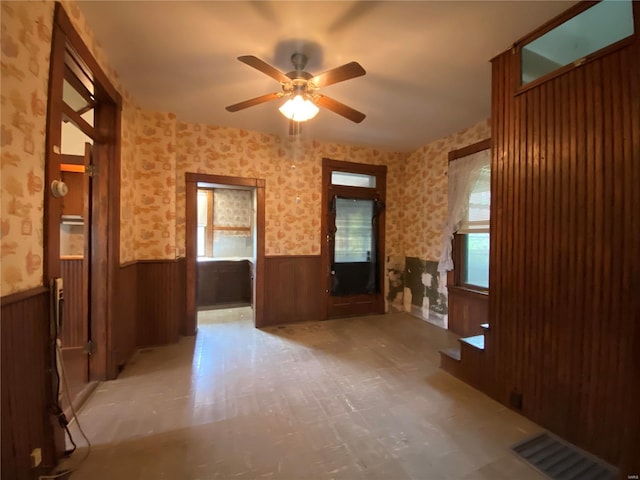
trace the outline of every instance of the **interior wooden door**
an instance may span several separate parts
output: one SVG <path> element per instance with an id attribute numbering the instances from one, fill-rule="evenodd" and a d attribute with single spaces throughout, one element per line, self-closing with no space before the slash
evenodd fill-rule
<path id="1" fill-rule="evenodd" d="M 322 247 L 323 279 L 326 297 L 326 318 L 384 313 L 385 209 L 386 167 L 323 159 L 323 243 Z"/>
<path id="2" fill-rule="evenodd" d="M 61 228 L 61 236 L 66 237 L 61 242 L 61 269 L 62 273 L 64 302 L 59 330 L 62 356 L 70 398 L 74 399 L 89 382 L 89 358 L 91 347 L 90 317 L 89 319 L 90 306 L 91 226 L 91 144 L 86 143 L 84 156 L 64 155 L 65 163 L 61 163 L 61 175 L 69 189 L 63 200 L 63 214 Z M 66 407 L 68 403 L 65 395 L 61 395 L 61 404 Z"/>

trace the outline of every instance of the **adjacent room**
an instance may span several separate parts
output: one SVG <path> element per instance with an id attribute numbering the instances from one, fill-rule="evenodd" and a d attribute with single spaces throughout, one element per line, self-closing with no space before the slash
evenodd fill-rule
<path id="1" fill-rule="evenodd" d="M 114 1 L 45 0 L 37 2 L 2 1 L 1 351 L 1 477 L 15 480 L 72 479 L 483 479 L 638 478 L 640 442 L 640 326 L 640 216 L 640 3 L 632 0 L 572 1 Z"/>

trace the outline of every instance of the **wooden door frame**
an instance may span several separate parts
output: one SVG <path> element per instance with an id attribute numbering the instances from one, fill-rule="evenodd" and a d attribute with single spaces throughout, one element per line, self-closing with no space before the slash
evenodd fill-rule
<path id="1" fill-rule="evenodd" d="M 331 289 L 331 278 L 329 264 L 330 253 L 328 246 L 329 233 L 328 228 L 328 221 L 330 199 L 328 193 L 331 188 L 331 173 L 335 171 L 376 176 L 376 185 L 375 192 L 382 202 L 386 202 L 386 181 L 387 167 L 383 165 L 375 165 L 344 161 L 340 161 L 327 158 L 322 159 L 322 196 L 321 219 L 321 279 L 320 284 L 324 290 L 322 297 L 324 299 L 322 309 L 323 319 L 329 319 L 329 305 L 328 301 Z M 385 239 L 385 212 L 383 211 L 379 218 L 378 228 L 379 232 L 378 245 L 380 261 L 378 267 L 378 273 L 380 281 L 380 291 L 377 305 L 378 313 L 384 313 L 385 304 L 384 299 L 384 286 L 386 254 Z M 357 187 L 337 187 L 333 189 L 349 194 L 358 195 L 358 191 L 370 193 L 372 189 Z"/>
<path id="2" fill-rule="evenodd" d="M 255 188 L 256 202 L 256 257 L 255 274 L 253 280 L 253 303 L 255 327 L 259 328 L 265 325 L 264 311 L 265 267 L 265 179 L 226 176 L 186 172 L 185 177 L 185 243 L 186 265 L 186 313 L 181 330 L 187 335 L 195 335 L 197 329 L 196 312 L 196 285 L 197 263 L 196 227 L 197 221 L 197 193 L 198 183 L 218 184 L 227 186 L 250 187 Z"/>
<path id="3" fill-rule="evenodd" d="M 97 169 L 93 181 L 93 217 L 91 237 L 92 270 L 90 318 L 94 351 L 89 360 L 90 380 L 104 380 L 114 378 L 117 374 L 117 367 L 111 351 L 113 326 L 115 317 L 117 277 L 119 268 L 120 232 L 120 172 L 122 99 L 73 26 L 69 17 L 60 3 L 56 1 L 54 16 L 48 97 L 45 163 L 44 219 L 44 271 L 43 279 L 47 288 L 52 279 L 61 275 L 59 225 L 62 208 L 62 199 L 53 197 L 50 191 L 51 182 L 60 177 L 61 149 L 61 120 L 65 111 L 63 104 L 63 81 L 65 74 L 65 49 L 70 47 L 93 78 L 96 103 L 94 125 L 87 134 L 94 139 L 93 149 L 94 163 Z"/>

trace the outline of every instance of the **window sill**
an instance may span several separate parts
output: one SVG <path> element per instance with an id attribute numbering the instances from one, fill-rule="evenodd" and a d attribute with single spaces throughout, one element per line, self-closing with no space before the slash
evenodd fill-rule
<path id="1" fill-rule="evenodd" d="M 448 290 L 458 292 L 478 295 L 484 297 L 484 296 L 488 297 L 489 296 L 489 292 L 488 290 L 469 288 L 469 287 L 453 285 L 449 285 L 447 286 Z"/>

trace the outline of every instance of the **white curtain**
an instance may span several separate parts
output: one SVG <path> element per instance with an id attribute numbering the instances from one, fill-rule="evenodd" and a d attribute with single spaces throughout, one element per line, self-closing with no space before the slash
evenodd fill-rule
<path id="1" fill-rule="evenodd" d="M 453 269 L 452 248 L 453 235 L 459 230 L 462 224 L 468 217 L 470 195 L 483 169 L 491 164 L 491 150 L 487 149 L 455 160 L 449 163 L 448 174 L 448 216 L 447 221 L 443 228 L 441 253 L 438 266 L 438 271 L 444 273 Z"/>

